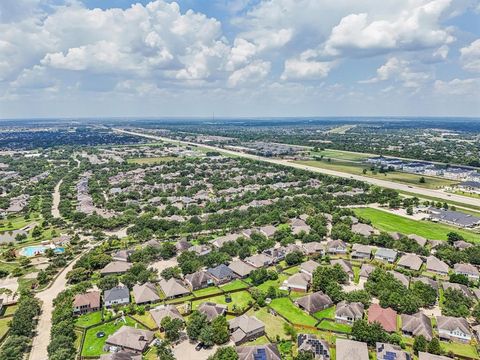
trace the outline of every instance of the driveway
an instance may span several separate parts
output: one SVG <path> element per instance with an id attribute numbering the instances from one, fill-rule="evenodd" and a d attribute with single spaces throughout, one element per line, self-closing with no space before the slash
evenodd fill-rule
<path id="1" fill-rule="evenodd" d="M 194 350 L 197 343 L 190 343 L 187 339 L 173 348 L 173 352 L 177 360 L 178 359 L 188 359 L 203 360 L 207 360 L 209 356 L 213 355 L 219 346 L 214 346 L 209 349 L 203 349 L 199 351 Z M 230 344 L 226 344 L 225 346 L 232 345 Z"/>

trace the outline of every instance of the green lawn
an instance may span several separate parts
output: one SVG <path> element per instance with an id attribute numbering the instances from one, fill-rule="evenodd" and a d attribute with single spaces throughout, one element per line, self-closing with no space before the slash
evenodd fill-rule
<path id="1" fill-rule="evenodd" d="M 96 311 L 98 312 L 95 312 L 79 316 L 76 321 L 75 325 L 79 327 L 86 327 L 97 324 L 101 322 L 102 322 L 102 312 L 100 311 Z"/>
<path id="2" fill-rule="evenodd" d="M 289 275 L 291 275 L 295 274 L 299 272 L 300 266 L 295 266 L 288 269 L 286 269 L 282 272 Z"/>
<path id="3" fill-rule="evenodd" d="M 4 311 L 3 316 L 13 315 L 18 307 L 19 306 L 15 304 L 15 305 L 6 306 L 4 307 Z"/>
<path id="4" fill-rule="evenodd" d="M 323 320 L 318 326 L 320 329 L 330 331 L 334 331 L 350 333 L 351 331 L 351 327 L 347 325 L 343 324 L 341 324 L 331 321 Z"/>
<path id="5" fill-rule="evenodd" d="M 447 240 L 447 233 L 454 231 L 461 235 L 467 240 L 476 241 L 480 241 L 480 234 L 443 224 L 426 221 L 418 221 L 409 219 L 404 217 L 389 213 L 385 211 L 371 208 L 357 208 L 353 211 L 360 217 L 371 220 L 372 225 L 381 230 L 389 232 L 393 231 L 397 231 L 406 235 L 411 234 L 416 234 L 432 240 Z"/>
<path id="6" fill-rule="evenodd" d="M 283 316 L 291 322 L 297 324 L 310 326 L 314 326 L 317 322 L 317 320 L 296 306 L 289 298 L 285 297 L 286 298 L 279 298 L 275 299 L 270 303 L 270 307 L 276 311 L 279 314 Z"/>
<path id="7" fill-rule="evenodd" d="M 2 338 L 7 332 L 9 328 L 9 324 L 12 319 L 10 318 L 3 318 L 1 319 L 0 320 L 0 338 Z"/>
<path id="8" fill-rule="evenodd" d="M 149 164 L 153 164 L 171 161 L 177 161 L 182 159 L 181 157 L 165 156 L 161 157 L 156 157 L 136 158 L 131 158 L 127 160 L 127 163 L 140 164 L 138 165 Z"/>
<path id="9" fill-rule="evenodd" d="M 336 308 L 337 307 L 333 306 L 332 307 L 322 310 L 314 314 L 315 317 L 320 319 L 324 318 L 333 319 L 335 318 L 335 312 Z"/>
<path id="10" fill-rule="evenodd" d="M 251 310 L 248 313 L 248 315 L 252 315 L 256 317 L 265 324 L 265 330 L 270 339 L 276 339 L 277 335 L 282 339 L 286 339 L 286 336 L 284 332 L 284 325 L 286 322 L 282 317 L 273 315 L 269 313 L 268 308 L 265 307 L 255 312 Z"/>
<path id="11" fill-rule="evenodd" d="M 288 277 L 288 275 L 284 274 L 279 274 L 278 279 L 276 280 L 269 280 L 258 286 L 256 287 L 262 291 L 266 292 L 269 288 L 271 286 L 278 290 L 278 289 Z"/>
<path id="12" fill-rule="evenodd" d="M 478 359 L 479 355 L 477 351 L 476 350 L 475 346 L 469 344 L 465 344 L 453 342 L 441 342 L 441 346 L 446 352 L 451 351 L 455 354 L 461 356 L 469 357 L 473 359 Z"/>
<path id="13" fill-rule="evenodd" d="M 246 283 L 239 279 L 229 283 L 221 286 L 220 287 L 224 292 L 228 292 L 240 289 L 244 289 L 248 288 L 248 285 Z"/>
<path id="14" fill-rule="evenodd" d="M 157 328 L 157 326 L 155 322 L 149 312 L 145 312 L 143 315 L 139 315 L 139 314 L 132 315 L 133 318 L 137 320 L 151 329 L 153 329 Z"/>
<path id="15" fill-rule="evenodd" d="M 78 353 L 79 350 L 83 339 L 82 340 L 82 335 L 83 335 L 82 331 L 76 330 L 74 330 L 76 337 L 74 345 Z"/>
<path id="16" fill-rule="evenodd" d="M 338 150 L 329 149 L 325 149 L 325 150 L 317 152 L 312 151 L 311 154 L 314 156 L 318 156 L 318 157 L 323 155 L 324 158 L 328 158 L 341 160 L 354 161 L 360 161 L 366 159 L 371 155 L 368 154 L 351 152 Z"/>
<path id="17" fill-rule="evenodd" d="M 128 317 L 125 317 L 126 323 L 120 320 L 114 321 L 109 322 L 92 328 L 87 331 L 85 336 L 84 343 L 82 351 L 82 356 L 99 356 L 104 353 L 103 348 L 107 338 L 114 333 L 123 326 L 128 326 L 135 327 L 135 324 L 138 324 L 136 328 L 144 328 L 132 319 Z M 99 332 L 104 332 L 105 336 L 101 338 L 97 338 L 96 334 Z"/>
<path id="18" fill-rule="evenodd" d="M 255 339 L 251 341 L 244 344 L 246 346 L 261 345 L 265 345 L 270 343 L 270 342 L 266 336 L 262 336 L 260 337 Z"/>
<path id="19" fill-rule="evenodd" d="M 230 294 L 232 301 L 227 304 L 225 300 L 225 296 L 224 294 L 211 297 L 207 299 L 198 300 L 192 301 L 192 309 L 195 309 L 203 303 L 209 301 L 207 302 L 212 302 L 217 304 L 221 304 L 228 305 L 228 310 L 233 312 L 234 308 L 239 309 L 243 309 L 247 307 L 250 302 L 254 302 L 253 298 L 248 291 L 242 291 L 233 293 Z"/>
<path id="20" fill-rule="evenodd" d="M 221 294 L 222 292 L 218 287 L 212 286 L 206 288 L 194 291 L 193 293 L 195 297 L 201 297 L 203 296 Z"/>
<path id="21" fill-rule="evenodd" d="M 370 164 L 357 163 L 340 160 L 333 160 L 329 162 L 325 160 L 321 161 L 309 160 L 307 161 L 295 161 L 295 163 L 326 169 L 338 171 L 346 173 L 390 181 L 432 189 L 440 188 L 458 183 L 454 181 L 446 179 L 434 177 L 422 176 L 426 179 L 425 183 L 420 183 L 419 181 L 422 175 L 394 171 L 383 174 L 384 173 L 379 173 L 373 174 L 370 170 Z M 368 169 L 366 174 L 362 173 L 364 169 Z"/>

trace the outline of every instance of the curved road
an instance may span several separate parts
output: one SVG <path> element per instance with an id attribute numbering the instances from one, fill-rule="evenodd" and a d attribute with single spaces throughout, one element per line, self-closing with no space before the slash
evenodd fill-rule
<path id="1" fill-rule="evenodd" d="M 447 201 L 453 201 L 474 206 L 480 206 L 480 198 L 472 198 L 455 194 L 450 194 L 437 190 L 416 187 L 390 181 L 349 174 L 338 171 L 320 168 L 296 163 L 286 160 L 269 158 L 240 152 L 229 150 L 214 146 L 179 140 L 176 140 L 158 136 L 120 129 L 112 129 L 115 131 L 136 136 L 162 141 L 194 146 L 200 146 L 215 151 L 219 151 L 230 155 L 237 156 L 254 160 L 267 162 L 310 171 L 338 177 L 349 178 L 365 182 L 382 187 L 416 194 L 420 196 L 424 196 L 433 197 Z"/>

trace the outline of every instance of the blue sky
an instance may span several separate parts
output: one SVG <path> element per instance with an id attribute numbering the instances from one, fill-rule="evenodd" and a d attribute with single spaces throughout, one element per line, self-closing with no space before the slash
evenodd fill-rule
<path id="1" fill-rule="evenodd" d="M 164 0 L 1 0 L 0 5 L 0 118 L 48 117 L 169 116 L 218 116 L 240 117 L 247 116 L 480 116 L 480 0 L 180 0 L 176 2 Z"/>

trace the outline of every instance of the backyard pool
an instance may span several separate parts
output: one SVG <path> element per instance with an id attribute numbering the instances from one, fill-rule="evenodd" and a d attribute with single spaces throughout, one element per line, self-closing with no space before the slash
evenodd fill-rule
<path id="1" fill-rule="evenodd" d="M 49 246 L 40 245 L 36 246 L 30 246 L 26 247 L 21 250 L 20 249 L 20 254 L 24 256 L 30 257 L 43 254 L 48 248 L 53 249 L 55 253 L 62 253 L 66 250 L 62 247 L 56 247 L 56 248 Z"/>

